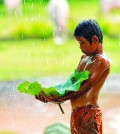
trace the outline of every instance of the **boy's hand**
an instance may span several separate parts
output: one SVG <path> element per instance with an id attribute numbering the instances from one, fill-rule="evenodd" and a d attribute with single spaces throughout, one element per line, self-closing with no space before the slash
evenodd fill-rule
<path id="1" fill-rule="evenodd" d="M 45 99 L 44 94 L 46 93 L 42 92 L 40 92 L 42 93 L 35 96 L 36 99 L 41 101 L 42 102 L 46 103 L 49 102 Z"/>
<path id="2" fill-rule="evenodd" d="M 49 102 L 58 103 L 56 104 L 61 103 L 62 103 L 62 102 L 61 98 L 57 97 L 56 96 L 52 94 L 53 95 L 47 96 L 42 90 L 41 94 L 40 94 L 37 96 L 34 97 L 39 100 L 40 100 L 40 101 L 45 103 Z"/>

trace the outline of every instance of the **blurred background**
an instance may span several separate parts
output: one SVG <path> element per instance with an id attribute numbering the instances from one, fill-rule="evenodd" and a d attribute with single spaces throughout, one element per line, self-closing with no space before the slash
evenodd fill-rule
<path id="1" fill-rule="evenodd" d="M 111 61 L 111 73 L 106 82 L 101 92 L 99 102 L 103 110 L 103 114 L 104 134 L 120 134 L 119 126 L 120 122 L 120 81 L 120 59 L 119 61 L 120 53 L 120 1 L 118 0 L 50 0 L 0 0 L 0 134 L 40 134 L 44 133 L 46 127 L 57 122 L 62 122 L 69 127 L 69 123 L 71 110 L 69 102 L 66 102 L 63 106 L 66 114 L 62 116 L 57 105 L 49 104 L 45 105 L 28 95 L 18 93 L 16 89 L 17 86 L 20 82 L 25 80 L 32 81 L 36 80 L 46 86 L 54 85 L 64 81 L 73 71 L 77 66 L 79 62 L 81 54 L 82 54 L 79 48 L 79 45 L 73 36 L 74 29 L 79 22 L 84 19 L 95 19 L 99 24 L 103 32 L 104 39 L 103 40 L 103 46 L 106 53 L 109 57 Z"/>

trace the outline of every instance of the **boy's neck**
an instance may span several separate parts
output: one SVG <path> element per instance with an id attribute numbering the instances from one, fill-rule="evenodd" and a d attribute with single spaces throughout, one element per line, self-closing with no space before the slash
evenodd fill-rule
<path id="1" fill-rule="evenodd" d="M 102 54 L 103 52 L 103 47 L 101 43 L 99 43 L 97 48 L 94 54 L 93 53 L 93 57 L 95 55 Z"/>

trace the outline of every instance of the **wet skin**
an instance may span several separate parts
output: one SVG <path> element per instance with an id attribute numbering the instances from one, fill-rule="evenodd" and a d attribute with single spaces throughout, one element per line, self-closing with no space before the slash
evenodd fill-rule
<path id="1" fill-rule="evenodd" d="M 81 59 L 77 68 L 78 71 L 88 70 L 90 73 L 89 79 L 83 82 L 83 83 L 80 88 L 80 90 L 76 92 L 72 92 L 67 95 L 63 97 L 57 97 L 53 95 L 52 95 L 48 97 L 43 92 L 41 97 L 39 94 L 36 98 L 43 102 L 61 103 L 67 100 L 70 100 L 71 102 L 72 109 L 73 109 L 87 105 L 93 105 L 98 106 L 98 99 L 99 93 L 110 71 L 110 64 L 109 60 L 103 51 L 103 49 L 102 45 L 99 41 L 98 37 L 94 35 L 92 38 L 92 43 L 90 44 L 86 39 L 81 36 L 76 37 L 76 39 L 78 42 L 80 46 L 81 51 L 84 53 L 81 57 Z"/>
<path id="2" fill-rule="evenodd" d="M 100 90 L 104 83 L 110 71 L 110 64 L 109 60 L 105 55 L 103 52 L 102 44 L 99 41 L 97 36 L 93 36 L 92 39 L 92 43 L 90 44 L 85 38 L 78 36 L 76 39 L 80 45 L 80 48 L 83 53 L 84 53 L 81 57 L 81 59 L 77 68 L 78 71 L 88 70 L 90 73 L 89 79 L 84 82 L 81 86 L 79 91 L 77 92 L 72 92 L 67 95 L 63 97 L 57 97 L 53 95 L 52 95 L 48 97 L 43 92 L 41 97 L 39 94 L 36 98 L 43 102 L 50 102 L 57 103 L 61 103 L 67 100 L 71 100 L 71 103 L 72 109 L 86 105 L 90 104 L 97 105 L 98 105 L 98 98 Z"/>

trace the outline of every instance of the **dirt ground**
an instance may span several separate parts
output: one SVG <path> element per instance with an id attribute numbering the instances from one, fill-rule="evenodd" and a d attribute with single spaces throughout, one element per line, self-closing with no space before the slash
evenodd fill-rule
<path id="1" fill-rule="evenodd" d="M 21 94 L 16 90 L 18 85 L 21 81 L 6 81 L 4 82 L 0 82 L 0 134 L 43 134 L 46 127 L 50 125 L 52 125 L 56 123 L 63 123 L 67 125 L 69 128 L 70 117 L 71 113 L 71 109 L 70 102 L 68 101 L 62 104 L 62 106 L 66 114 L 62 114 L 58 106 L 58 105 L 47 103 L 49 104 L 44 104 L 37 100 L 33 97 L 29 95 L 25 94 Z M 103 114 L 103 134 L 120 134 L 120 128 L 119 130 L 120 124 L 120 74 L 110 75 L 106 81 L 102 89 L 101 95 L 99 98 L 99 104 L 102 110 Z M 64 77 L 50 78 L 45 78 L 38 81 L 44 85 L 48 85 L 49 86 L 56 83 L 56 84 L 60 83 L 64 81 Z M 6 133 L 8 132 L 13 132 L 11 133 Z M 5 133 L 2 132 L 7 132 Z"/>
<path id="2" fill-rule="evenodd" d="M 58 106 L 59 105 L 49 104 L 44 104 L 34 99 L 35 98 L 28 95 L 24 96 L 26 97 L 21 96 L 19 99 L 17 96 L 11 100 L 5 101 L 3 101 L 0 105 L 0 132 L 3 131 L 16 132 L 16 134 L 43 134 L 46 127 L 55 123 L 59 123 L 60 122 L 65 124 L 69 127 L 70 116 L 71 114 L 71 109 L 69 101 L 65 102 L 62 106 L 65 112 L 65 114 L 62 114 Z M 99 102 L 100 105 L 103 113 L 103 125 L 104 133 L 102 134 L 120 134 L 120 128 L 119 130 L 120 120 L 120 94 L 117 94 L 113 93 L 115 94 L 104 95 L 100 97 Z M 19 100 L 17 101 L 16 102 L 16 97 Z"/>

